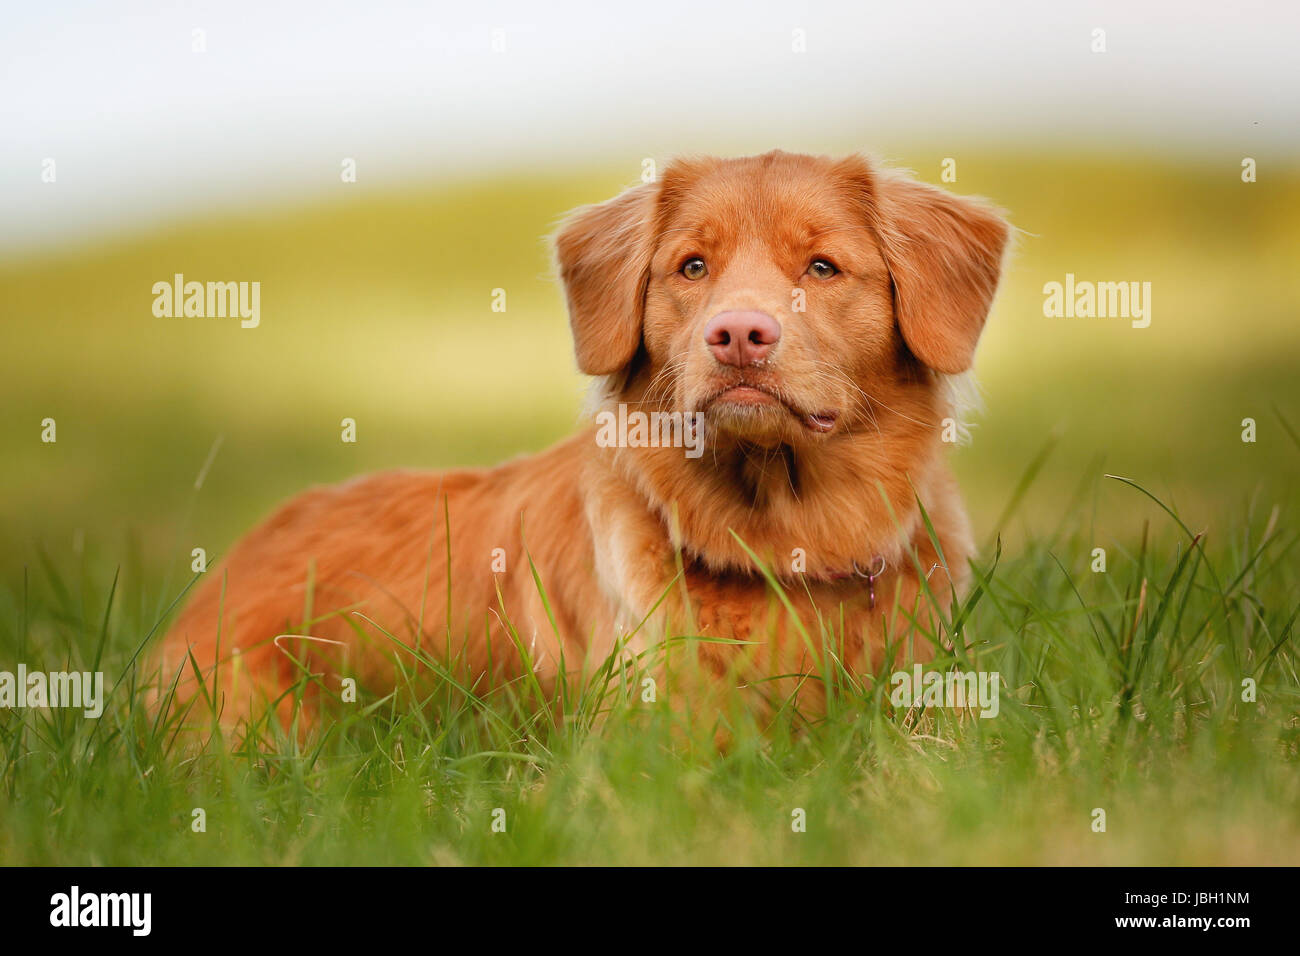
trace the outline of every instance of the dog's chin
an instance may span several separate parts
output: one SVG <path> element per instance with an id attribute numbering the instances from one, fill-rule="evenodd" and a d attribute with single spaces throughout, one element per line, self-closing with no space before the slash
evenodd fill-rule
<path id="1" fill-rule="evenodd" d="M 706 427 L 717 433 L 742 441 L 764 446 L 807 443 L 821 439 L 835 429 L 837 416 L 833 412 L 805 413 L 791 406 L 766 389 L 743 385 L 731 388 L 709 399 L 704 405 Z"/>
<path id="2" fill-rule="evenodd" d="M 713 434 L 765 446 L 774 446 L 790 440 L 793 429 L 789 413 L 780 405 L 766 406 L 751 405 L 726 402 L 714 402 L 706 411 L 706 427 Z"/>

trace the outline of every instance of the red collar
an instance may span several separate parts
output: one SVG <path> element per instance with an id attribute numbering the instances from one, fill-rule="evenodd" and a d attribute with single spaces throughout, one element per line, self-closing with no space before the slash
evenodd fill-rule
<path id="1" fill-rule="evenodd" d="M 832 572 L 826 576 L 830 580 L 843 580 L 851 578 L 860 578 L 872 583 L 884 573 L 886 565 L 883 555 L 878 554 L 870 567 L 877 568 L 873 571 L 866 571 L 860 568 L 855 560 L 850 571 L 844 571 Z"/>
<path id="2" fill-rule="evenodd" d="M 874 583 L 886 572 L 887 564 L 883 554 L 877 554 L 869 569 L 862 569 L 855 560 L 852 564 L 851 570 L 830 572 L 825 574 L 816 575 L 805 572 L 798 572 L 779 579 L 786 583 L 793 583 L 810 578 L 815 581 L 826 583 L 837 582 L 853 579 L 865 581 L 868 588 L 870 605 L 873 609 L 876 605 Z M 693 557 L 691 562 L 703 568 L 703 562 L 697 557 Z"/>
<path id="3" fill-rule="evenodd" d="M 860 579 L 868 584 L 870 607 L 874 609 L 876 603 L 874 588 L 875 581 L 883 575 L 886 569 L 886 562 L 883 555 L 878 554 L 870 567 L 875 570 L 863 570 L 854 560 L 851 570 L 830 572 L 829 574 L 818 576 L 814 579 L 835 582 L 853 579 Z"/>

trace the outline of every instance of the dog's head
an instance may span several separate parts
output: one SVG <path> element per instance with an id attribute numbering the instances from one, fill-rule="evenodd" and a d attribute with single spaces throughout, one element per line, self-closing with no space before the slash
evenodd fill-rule
<path id="1" fill-rule="evenodd" d="M 685 411 L 703 411 L 710 429 L 759 446 L 825 441 L 874 421 L 873 404 L 902 384 L 934 380 L 930 373 L 956 373 L 968 370 L 997 285 L 1009 226 L 991 209 L 852 157 L 841 161 L 775 152 L 734 160 L 703 159 L 674 162 L 659 181 L 631 189 L 611 201 L 576 211 L 556 237 L 556 254 L 567 294 L 578 365 L 587 374 L 606 376 L 628 398 Z"/>

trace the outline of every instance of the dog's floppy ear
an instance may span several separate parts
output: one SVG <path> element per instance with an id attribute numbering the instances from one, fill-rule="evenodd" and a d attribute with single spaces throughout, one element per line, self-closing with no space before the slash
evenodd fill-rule
<path id="1" fill-rule="evenodd" d="M 631 188 L 612 200 L 573 211 L 555 237 L 554 251 L 565 290 L 578 367 L 588 375 L 609 375 L 622 369 L 633 359 L 641 342 L 644 301 L 652 252 L 657 182 Z"/>
<path id="2" fill-rule="evenodd" d="M 855 170 L 870 177 L 874 223 L 894 285 L 896 318 L 904 341 L 915 356 L 936 371 L 953 374 L 968 370 L 973 362 L 976 345 L 996 292 L 1010 227 L 996 211 L 977 200 L 956 196 L 893 171 L 875 173 L 859 158 Z"/>

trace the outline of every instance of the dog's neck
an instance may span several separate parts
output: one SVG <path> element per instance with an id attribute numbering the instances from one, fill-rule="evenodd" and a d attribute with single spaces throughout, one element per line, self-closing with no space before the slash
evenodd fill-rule
<path id="1" fill-rule="evenodd" d="M 881 561 L 894 568 L 906 563 L 903 554 L 922 526 L 917 497 L 924 501 L 941 466 L 937 430 L 914 418 L 880 416 L 871 429 L 834 435 L 825 440 L 797 447 L 787 445 L 765 448 L 728 438 L 708 444 L 698 458 L 685 457 L 680 447 L 626 447 L 597 449 L 599 466 L 612 468 L 662 525 L 671 545 L 713 573 L 753 573 L 755 555 L 780 578 L 800 574 L 827 581 L 845 579 L 860 570 L 868 577 Z"/>

